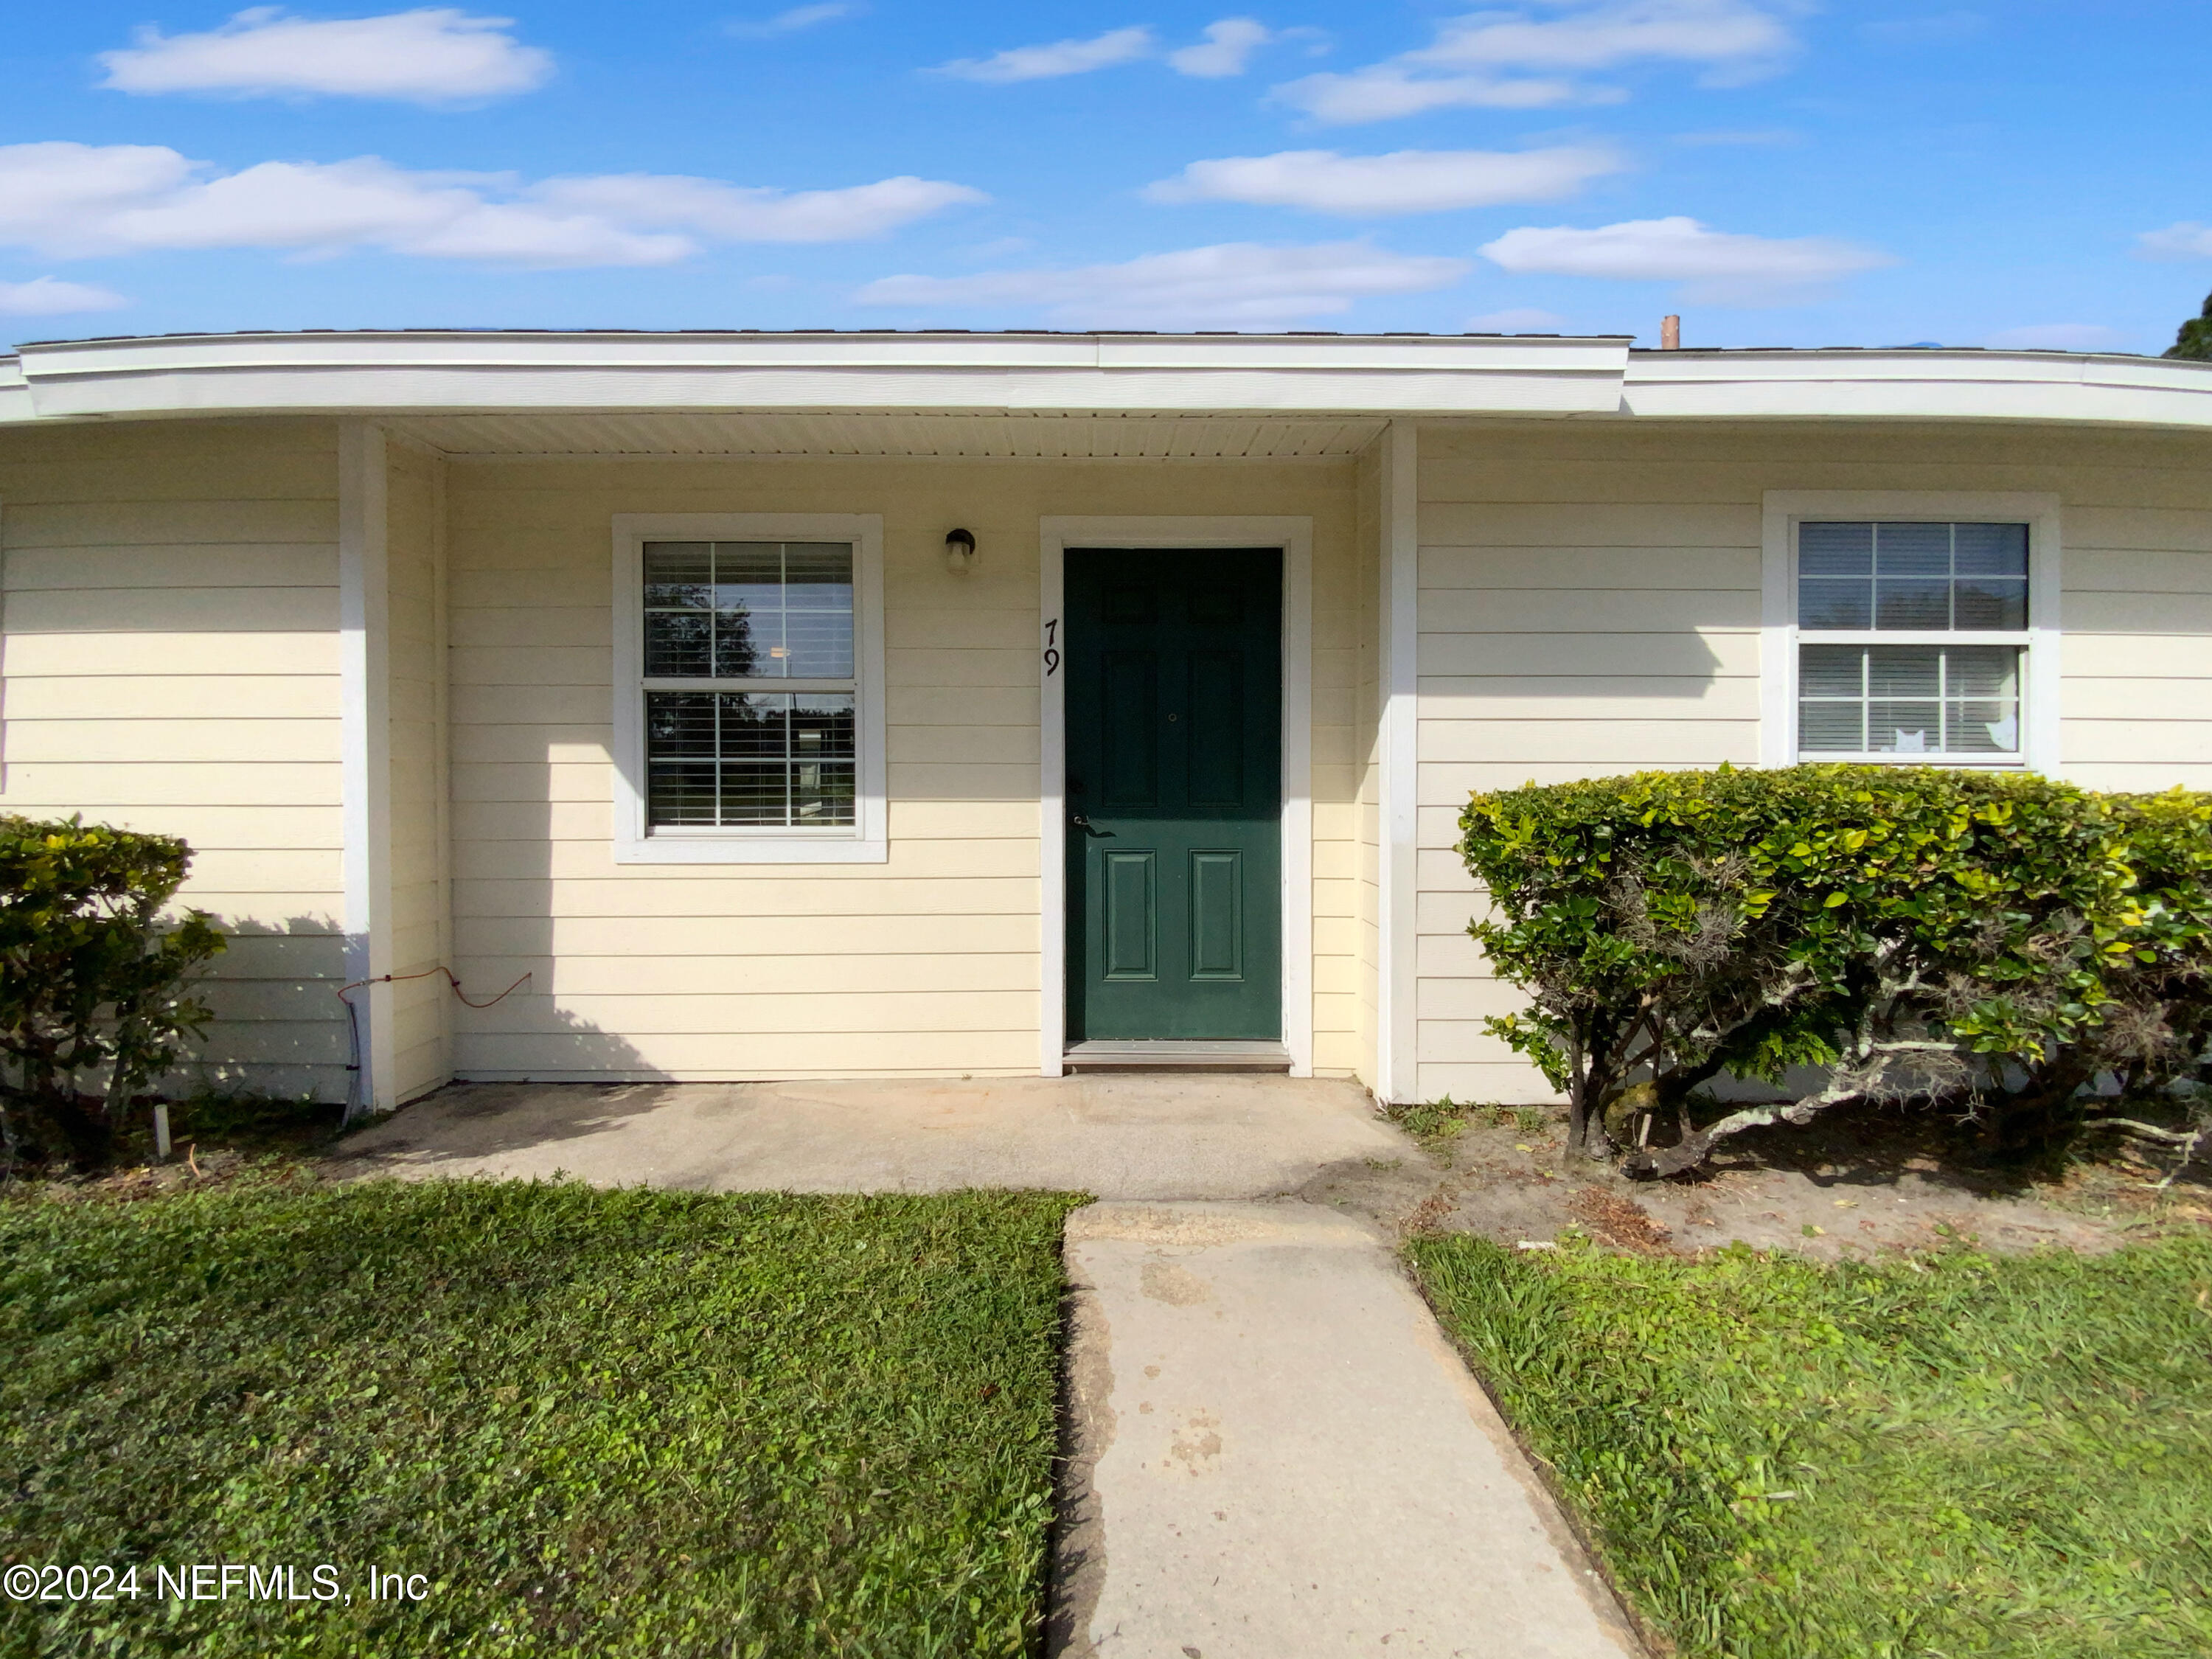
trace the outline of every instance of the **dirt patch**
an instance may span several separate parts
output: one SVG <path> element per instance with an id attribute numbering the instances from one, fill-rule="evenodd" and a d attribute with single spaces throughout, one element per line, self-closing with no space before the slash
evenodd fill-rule
<path id="1" fill-rule="evenodd" d="M 1621 1194 L 1593 1185 L 1572 1194 L 1566 1204 L 1570 1212 L 1598 1242 L 1625 1249 L 1649 1252 L 1667 1247 L 1673 1236 L 1670 1229 L 1656 1221 L 1639 1203 Z"/>
<path id="2" fill-rule="evenodd" d="M 1834 1115 L 1805 1128 L 1777 1127 L 1734 1137 L 1704 1171 L 1676 1181 L 1633 1183 L 1604 1168 L 1566 1163 L 1563 1114 L 1463 1108 L 1421 1118 L 1423 1159 L 1334 1166 L 1307 1186 L 1301 1195 L 1368 1215 L 1402 1232 L 1471 1232 L 1506 1243 L 1553 1243 L 1571 1229 L 1622 1250 L 1688 1252 L 1738 1243 L 1833 1261 L 1932 1249 L 1965 1242 L 2002 1253 L 2056 1247 L 2094 1252 L 2171 1227 L 2212 1226 L 2212 1171 L 2200 1164 L 2164 1192 L 2154 1189 L 2172 1165 L 2115 1148 L 2059 1168 L 2027 1170 L 1978 1165 L 1968 1139 L 1943 1121 L 1882 1110 Z"/>

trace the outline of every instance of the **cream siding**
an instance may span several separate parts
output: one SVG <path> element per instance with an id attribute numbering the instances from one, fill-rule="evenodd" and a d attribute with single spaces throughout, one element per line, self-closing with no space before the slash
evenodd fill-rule
<path id="1" fill-rule="evenodd" d="M 1549 1093 L 1540 1075 L 1482 1030 L 1482 1018 L 1515 1006 L 1463 932 L 1479 899 L 1454 853 L 1457 814 L 1470 790 L 1653 768 L 1755 763 L 1759 753 L 1760 510 L 1766 490 L 2057 491 L 2063 504 L 2062 768 L 2068 778 L 2100 789 L 2212 786 L 2212 459 L 2202 438 L 2147 433 L 1820 425 L 1430 427 L 1422 435 L 1418 1091 L 1422 1099 L 1530 1100 Z"/>
<path id="2" fill-rule="evenodd" d="M 4 562 L 4 704 L 0 704 L 0 810 L 38 816 L 68 816 L 185 837 L 196 854 L 185 901 L 209 910 L 232 939 L 207 988 L 217 1017 L 204 1049 L 205 1066 L 179 1080 L 344 1097 L 346 1049 L 340 1005 L 342 893 L 335 428 L 328 422 L 271 420 L 0 430 L 0 562 Z"/>
<path id="3" fill-rule="evenodd" d="M 726 1078 L 1034 1073 L 1040 1024 L 1038 533 L 1043 515 L 1309 515 L 1314 520 L 1316 1065 L 1345 1074 L 1358 1065 L 1356 692 L 1359 653 L 1351 461 L 1083 463 L 869 459 L 452 462 L 448 482 L 454 967 L 472 988 L 534 977 L 497 1010 L 456 1012 L 455 1067 L 462 1076 Z M 884 519 L 890 860 L 857 866 L 616 866 L 611 843 L 611 521 L 617 513 L 879 513 Z M 981 556 L 964 578 L 945 569 L 942 537 L 956 524 L 975 532 Z"/>

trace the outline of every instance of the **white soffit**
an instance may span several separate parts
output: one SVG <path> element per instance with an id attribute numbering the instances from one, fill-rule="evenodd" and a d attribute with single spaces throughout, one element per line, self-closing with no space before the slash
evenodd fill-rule
<path id="1" fill-rule="evenodd" d="M 21 362 L 40 416 L 506 410 L 841 410 L 1583 414 L 1618 412 L 1628 343 L 1626 337 L 1005 334 L 567 334 L 422 332 L 208 336 L 84 341 L 24 346 Z"/>
<path id="2" fill-rule="evenodd" d="M 1209 416 L 720 413 L 514 413 L 392 416 L 383 422 L 389 430 L 456 459 L 513 457 L 925 457 L 1029 459 L 1332 459 L 1356 456 L 1378 436 L 1384 423 L 1379 417 L 1301 419 Z"/>
<path id="3" fill-rule="evenodd" d="M 2191 427 L 2212 427 L 2212 364 L 2124 356 L 1911 349 L 1633 353 L 1625 381 L 1625 412 L 1638 416 L 2024 420 Z"/>

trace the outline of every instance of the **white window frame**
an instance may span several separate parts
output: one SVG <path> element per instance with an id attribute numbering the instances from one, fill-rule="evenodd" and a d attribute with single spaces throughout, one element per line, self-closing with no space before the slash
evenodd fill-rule
<path id="1" fill-rule="evenodd" d="M 2025 630 L 1929 632 L 1814 632 L 1813 642 L 1844 644 L 2004 644 L 2023 647 L 2020 678 L 2021 747 L 2017 756 L 1915 753 L 1802 756 L 1807 762 L 1990 768 L 2057 775 L 2060 763 L 2062 514 L 2057 495 L 2037 492 L 1875 491 L 1768 491 L 1763 498 L 1760 760 L 1766 768 L 1798 764 L 1799 648 L 1796 544 L 1798 526 L 1808 521 L 1887 521 L 2025 523 L 2029 528 L 2028 626 Z"/>
<path id="2" fill-rule="evenodd" d="M 617 864 L 801 864 L 884 862 L 888 858 L 886 778 L 882 517 L 875 514 L 616 514 L 613 520 L 613 768 L 614 858 Z M 854 550 L 854 685 L 857 756 L 855 823 L 848 827 L 684 827 L 652 830 L 647 817 L 643 645 L 643 546 L 648 540 L 850 543 Z"/>

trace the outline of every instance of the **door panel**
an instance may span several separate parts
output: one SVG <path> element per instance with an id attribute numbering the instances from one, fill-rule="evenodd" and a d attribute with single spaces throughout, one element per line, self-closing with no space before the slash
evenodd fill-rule
<path id="1" fill-rule="evenodd" d="M 1241 852 L 1232 849 L 1193 851 L 1190 856 L 1191 975 L 1194 979 L 1237 980 L 1243 978 L 1243 877 Z"/>
<path id="2" fill-rule="evenodd" d="M 1108 851 L 1102 856 L 1106 890 L 1103 908 L 1105 921 L 1104 977 L 1112 980 L 1157 981 L 1157 909 L 1156 855 L 1152 852 Z"/>
<path id="3" fill-rule="evenodd" d="M 1066 556 L 1066 642 L 1068 832 L 1068 1029 L 1071 1038 L 1280 1038 L 1280 552 L 1274 550 L 1070 550 Z"/>

